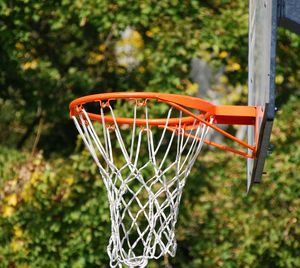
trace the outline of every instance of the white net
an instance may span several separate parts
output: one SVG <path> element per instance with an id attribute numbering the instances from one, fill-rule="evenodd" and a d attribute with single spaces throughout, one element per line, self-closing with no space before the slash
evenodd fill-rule
<path id="1" fill-rule="evenodd" d="M 98 167 L 103 180 L 107 189 L 111 218 L 111 235 L 109 244 L 107 248 L 111 267 L 145 267 L 150 259 L 156 259 L 167 254 L 174 256 L 176 251 L 175 226 L 177 220 L 178 210 L 183 188 L 187 177 L 204 143 L 204 139 L 208 132 L 209 127 L 195 120 L 188 130 L 183 126 L 182 113 L 168 106 L 165 124 L 158 127 L 151 127 L 148 115 L 149 111 L 147 101 L 141 105 L 137 102 L 131 108 L 132 124 L 119 124 L 113 106 L 108 102 L 104 105 L 100 102 L 100 120 L 92 122 L 88 113 L 83 107 L 77 118 L 73 116 L 74 123 Z M 178 124 L 174 126 L 169 124 L 174 115 L 178 118 Z M 135 122 L 142 117 L 146 123 L 141 127 Z M 111 119 L 109 124 L 107 117 Z"/>

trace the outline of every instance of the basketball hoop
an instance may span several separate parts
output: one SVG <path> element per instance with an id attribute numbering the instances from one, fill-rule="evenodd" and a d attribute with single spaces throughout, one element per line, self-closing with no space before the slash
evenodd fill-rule
<path id="1" fill-rule="evenodd" d="M 248 144 L 219 128 L 216 124 L 233 124 L 256 125 L 256 107 L 246 106 L 217 106 L 198 98 L 170 94 L 152 93 L 145 92 L 131 93 L 110 93 L 91 95 L 74 100 L 70 105 L 70 116 L 73 120 L 78 131 L 98 167 L 108 193 L 111 219 L 111 235 L 108 247 L 108 253 L 111 267 L 126 265 L 130 267 L 145 267 L 150 259 L 156 259 L 167 254 L 174 256 L 176 251 L 175 226 L 177 219 L 179 203 L 186 180 L 202 148 L 204 143 L 241 155 L 247 158 L 254 158 L 257 148 Z M 206 140 L 207 132 L 215 130 L 246 149 L 243 151 Z"/>

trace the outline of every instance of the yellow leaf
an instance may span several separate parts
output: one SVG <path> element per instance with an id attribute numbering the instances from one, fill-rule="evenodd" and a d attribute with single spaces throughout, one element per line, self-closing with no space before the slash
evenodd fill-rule
<path id="1" fill-rule="evenodd" d="M 153 37 L 152 36 L 160 31 L 160 28 L 156 26 L 156 27 L 151 28 L 150 30 L 146 31 L 146 35 L 149 37 Z"/>
<path id="2" fill-rule="evenodd" d="M 98 54 L 95 58 L 98 62 L 102 61 L 104 59 L 104 55 L 100 54 Z"/>
<path id="3" fill-rule="evenodd" d="M 37 60 L 31 60 L 33 61 L 26 62 L 22 64 L 22 69 L 25 70 L 32 69 L 36 69 L 38 64 Z"/>
<path id="4" fill-rule="evenodd" d="M 234 71 L 240 70 L 241 67 L 239 63 L 233 63 L 232 66 L 231 66 Z"/>
<path id="5" fill-rule="evenodd" d="M 14 236 L 18 238 L 22 236 L 23 234 L 23 233 L 22 229 L 18 226 L 14 226 Z"/>
<path id="6" fill-rule="evenodd" d="M 32 199 L 33 191 L 30 184 L 26 184 L 21 193 L 21 195 L 22 199 L 26 202 L 30 201 Z"/>
<path id="7" fill-rule="evenodd" d="M 228 83 L 228 77 L 224 75 L 223 75 L 221 76 L 220 77 L 220 82 L 224 84 Z"/>
<path id="8" fill-rule="evenodd" d="M 186 93 L 190 95 L 194 94 L 198 92 L 199 86 L 197 83 L 189 83 L 187 86 Z"/>
<path id="9" fill-rule="evenodd" d="M 33 186 L 37 186 L 39 184 L 40 180 L 40 178 L 41 174 L 39 172 L 35 171 L 34 173 L 33 171 L 30 182 Z"/>
<path id="10" fill-rule="evenodd" d="M 94 52 L 90 52 L 87 61 L 88 64 L 96 64 L 101 61 L 105 58 L 103 54 L 99 54 Z"/>
<path id="11" fill-rule="evenodd" d="M 65 179 L 65 180 L 68 185 L 72 185 L 74 182 L 74 178 L 70 177 L 68 178 Z"/>
<path id="12" fill-rule="evenodd" d="M 132 33 L 131 40 L 132 45 L 136 47 L 136 48 L 140 48 L 143 47 L 144 43 L 142 37 L 138 31 L 134 30 Z"/>
<path id="13" fill-rule="evenodd" d="M 153 35 L 153 32 L 149 31 L 146 31 L 146 36 L 150 37 L 150 39 Z"/>
<path id="14" fill-rule="evenodd" d="M 275 83 L 280 85 L 281 84 L 282 84 L 284 80 L 284 76 L 280 74 L 276 75 L 275 79 Z"/>
<path id="15" fill-rule="evenodd" d="M 141 66 L 141 67 L 138 68 L 138 70 L 140 73 L 144 73 L 145 72 L 145 68 Z"/>
<path id="16" fill-rule="evenodd" d="M 19 251 L 23 248 L 24 242 L 20 240 L 12 240 L 12 243 L 11 241 L 10 246 L 13 252 L 15 252 Z"/>
<path id="17" fill-rule="evenodd" d="M 37 60 L 33 60 L 31 63 L 30 69 L 31 68 L 32 69 L 36 69 L 36 68 L 38 64 Z"/>
<path id="18" fill-rule="evenodd" d="M 33 160 L 33 164 L 37 166 L 41 165 L 42 163 L 42 158 L 38 156 L 39 157 L 37 157 Z"/>
<path id="19" fill-rule="evenodd" d="M 65 193 L 64 194 L 62 199 L 64 200 L 68 199 L 71 193 L 70 189 L 66 189 Z"/>
<path id="20" fill-rule="evenodd" d="M 234 62 L 231 60 L 228 61 L 229 65 L 227 65 L 225 69 L 227 70 L 225 71 L 237 71 L 241 69 L 241 67 L 239 63 L 235 62 Z"/>
<path id="21" fill-rule="evenodd" d="M 106 46 L 105 44 L 104 44 L 102 44 L 98 46 L 99 51 L 103 52 L 104 50 L 105 52 Z"/>
<path id="22" fill-rule="evenodd" d="M 22 43 L 18 42 L 15 44 L 15 48 L 20 50 L 23 49 L 24 49 L 24 45 Z"/>
<path id="23" fill-rule="evenodd" d="M 228 56 L 228 52 L 226 51 L 221 51 L 219 54 L 219 58 L 223 59 L 227 57 Z"/>
<path id="24" fill-rule="evenodd" d="M 85 26 L 87 21 L 87 17 L 82 17 L 79 24 L 81 28 L 82 27 Z"/>
<path id="25" fill-rule="evenodd" d="M 6 203 L 11 206 L 16 206 L 17 204 L 17 197 L 16 193 L 13 193 L 6 197 Z"/>
<path id="26" fill-rule="evenodd" d="M 30 69 L 30 62 L 26 62 L 22 64 L 22 69 L 25 70 Z"/>
<path id="27" fill-rule="evenodd" d="M 15 208 L 11 206 L 3 206 L 2 210 L 2 214 L 4 217 L 8 217 L 12 216 L 15 211 Z"/>
<path id="28" fill-rule="evenodd" d="M 156 33 L 160 32 L 160 28 L 158 26 L 154 26 L 156 27 L 151 28 L 151 32 Z"/>
<path id="29" fill-rule="evenodd" d="M 15 180 L 10 180 L 10 186 L 11 188 L 15 188 L 17 184 L 17 180 L 13 179 Z"/>

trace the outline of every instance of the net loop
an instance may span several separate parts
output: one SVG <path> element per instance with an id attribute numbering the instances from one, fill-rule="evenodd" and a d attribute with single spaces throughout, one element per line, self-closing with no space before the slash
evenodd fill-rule
<path id="1" fill-rule="evenodd" d="M 110 124 L 106 124 L 106 129 L 111 132 L 112 131 L 116 130 L 115 129 L 115 125 Z"/>
<path id="2" fill-rule="evenodd" d="M 100 106 L 101 108 L 105 108 L 110 107 L 110 100 L 106 100 L 108 101 L 100 101 Z"/>
<path id="3" fill-rule="evenodd" d="M 195 119 L 188 129 L 182 124 L 183 112 L 177 110 L 171 106 L 167 110 L 165 123 L 157 128 L 151 127 L 149 116 L 148 99 L 136 100 L 131 112 L 133 123 L 125 128 L 117 123 L 117 118 L 113 107 L 108 101 L 100 103 L 100 111 L 101 119 L 97 122 L 93 122 L 83 107 L 77 117 L 73 116 L 74 123 L 98 167 L 107 190 L 111 219 L 111 237 L 107 248 L 111 267 L 120 267 L 124 265 L 130 267 L 145 267 L 150 259 L 157 259 L 166 254 L 174 256 L 176 251 L 175 227 L 177 220 L 179 206 L 182 193 L 188 175 L 203 146 L 205 137 L 209 131 L 209 127 Z M 138 128 L 136 122 L 139 115 L 145 117 L 145 124 Z M 177 115 L 178 119 L 178 125 L 169 125 L 170 119 Z M 107 125 L 106 119 L 109 115 L 113 122 Z"/>
<path id="4" fill-rule="evenodd" d="M 143 105 L 143 107 L 147 105 L 147 103 L 148 99 L 142 100 L 136 99 L 136 104 L 138 107 L 142 107 Z"/>

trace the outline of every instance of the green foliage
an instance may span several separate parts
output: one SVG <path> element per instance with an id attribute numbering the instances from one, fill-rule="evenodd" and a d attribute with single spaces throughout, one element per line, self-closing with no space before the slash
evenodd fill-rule
<path id="1" fill-rule="evenodd" d="M 86 160 L 87 154 L 74 155 L 67 161 L 61 159 L 47 164 L 40 154 L 29 161 L 23 162 L 21 171 L 18 177 L 11 180 L 3 188 L 5 198 L 2 199 L 1 206 L 2 215 L 0 219 L 0 224 L 4 227 L 1 236 L 0 256 L 3 267 L 7 267 L 13 263 L 21 267 L 66 267 L 83 267 L 104 266 L 108 261 L 105 253 L 110 231 L 108 207 L 105 190 L 103 183 L 91 162 Z"/>
<path id="2" fill-rule="evenodd" d="M 10 148 L 0 146 L 0 179 L 1 177 L 0 185 L 6 181 L 4 180 L 9 180 L 13 179 L 16 175 L 18 171 L 18 163 L 19 161 L 23 161 L 26 159 L 26 155 Z"/>
<path id="3" fill-rule="evenodd" d="M 1 8 L 0 42 L 4 44 L 2 48 L 1 73 L 0 85 L 4 90 L 0 90 L 0 99 L 5 105 L 5 109 L 17 114 L 15 121 L 18 126 L 18 133 L 14 127 L 1 135 L 1 139 L 13 138 L 7 142 L 12 146 L 16 140 L 20 147 L 24 147 L 22 140 L 34 119 L 39 116 L 37 111 L 40 109 L 45 122 L 41 144 L 49 152 L 55 148 L 48 148 L 49 140 L 53 144 L 69 142 L 68 138 L 72 133 L 65 131 L 59 132 L 54 130 L 63 126 L 68 116 L 65 108 L 73 98 L 95 92 L 137 90 L 183 92 L 189 89 L 189 63 L 192 58 L 198 56 L 218 66 L 228 65 L 228 75 L 235 73 L 240 75 L 232 76 L 232 84 L 246 82 L 247 32 L 247 7 L 243 1 L 233 4 L 228 1 L 215 1 L 210 4 L 197 1 L 186 2 L 168 1 L 160 1 L 155 4 L 151 1 L 115 1 L 51 1 L 41 2 L 20 0 L 13 2 L 3 2 Z M 117 62 L 115 50 L 119 43 L 121 33 L 127 26 L 131 26 L 139 37 L 128 41 L 140 48 L 138 56 L 140 63 L 136 68 L 128 69 Z M 5 126 L 11 119 L 1 119 L 0 126 Z M 5 103 L 9 100 L 15 100 L 11 103 Z M 57 146 L 59 151 L 61 151 L 61 146 Z"/>
<path id="4" fill-rule="evenodd" d="M 232 90 L 223 95 L 235 102 L 241 99 L 241 85 L 244 89 L 247 81 L 248 25 L 247 1 L 174 1 L 164 0 L 157 3 L 152 1 L 113 1 L 49 1 L 43 2 L 17 0 L 13 2 L 2 1 L 0 11 L 0 41 L 2 45 L 0 68 L 0 96 L 1 110 L 10 111 L 0 122 L 1 129 L 10 124 L 8 130 L 1 133 L 0 139 L 6 141 L 10 146 L 29 147 L 28 136 L 37 125 L 39 116 L 44 118 L 43 133 L 40 144 L 46 152 L 61 151 L 62 144 L 72 145 L 75 139 L 74 133 L 68 130 L 56 131 L 64 126 L 68 116 L 65 108 L 72 99 L 79 96 L 97 92 L 137 90 L 162 91 L 195 94 L 197 87 L 189 79 L 189 65 L 192 58 L 199 57 L 208 62 L 217 69 L 224 69 L 225 73 L 221 78 L 221 87 L 212 85 L 216 90 L 224 91 L 224 84 Z M 299 63 L 294 60 L 299 53 L 300 42 L 297 36 L 281 30 L 279 34 L 278 80 L 280 100 L 285 96 L 282 90 L 292 90 L 299 87 L 299 70 Z M 120 35 L 130 25 L 134 30 L 135 37 L 124 40 L 137 48 L 138 65 L 133 68 L 128 68 L 118 62 L 118 55 L 115 50 L 120 44 Z M 14 124 L 10 126 L 11 116 L 14 116 Z"/>
<path id="5" fill-rule="evenodd" d="M 221 86 L 212 85 L 218 90 L 224 92 L 225 85 L 233 91 L 224 95 L 235 102 L 245 102 L 245 95 L 240 89 L 246 89 L 247 78 L 248 28 L 247 1 L 199 1 L 153 0 L 141 1 L 76 0 L 48 1 L 19 0 L 15 1 L 0 1 L 0 114 L 0 267 L 107 267 L 108 259 L 106 248 L 110 233 L 110 217 L 105 188 L 95 165 L 77 137 L 75 129 L 68 117 L 68 104 L 73 98 L 93 93 L 117 91 L 156 91 L 172 93 L 195 94 L 198 89 L 189 76 L 191 58 L 198 57 L 206 61 L 217 70 L 224 70 Z M 267 161 L 268 174 L 264 177 L 261 185 L 254 187 L 250 195 L 245 195 L 245 159 L 218 151 L 207 151 L 201 155 L 189 177 L 183 196 L 177 228 L 178 248 L 176 257 L 151 262 L 148 267 L 160 267 L 170 265 L 177 267 L 299 267 L 300 215 L 299 205 L 300 127 L 299 114 L 300 63 L 296 60 L 299 54 L 300 42 L 299 36 L 280 29 L 278 35 L 276 84 L 278 90 L 277 101 L 279 108 L 272 139 L 276 149 Z M 125 44 L 130 44 L 138 64 L 131 66 L 120 63 L 120 57 L 125 56 L 116 52 L 117 48 Z M 133 31 L 132 36 L 124 40 L 120 35 L 129 25 Z"/>

